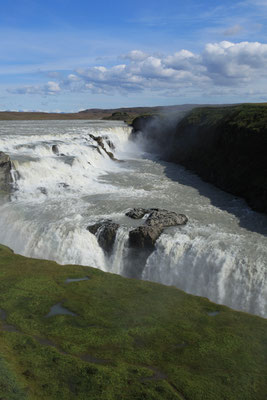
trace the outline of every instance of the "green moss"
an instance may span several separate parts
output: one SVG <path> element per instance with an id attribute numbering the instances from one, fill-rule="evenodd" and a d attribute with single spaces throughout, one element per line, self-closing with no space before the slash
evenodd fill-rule
<path id="1" fill-rule="evenodd" d="M 244 104 L 232 106 L 222 107 L 210 107 L 196 108 L 190 112 L 183 122 L 185 124 L 196 124 L 200 126 L 204 125 L 208 127 L 214 126 L 222 122 L 228 122 L 230 126 L 240 128 L 238 129 L 243 129 L 243 128 L 257 132 L 261 131 L 266 130 L 267 122 L 267 103 L 260 104 Z"/>
<path id="2" fill-rule="evenodd" d="M 4 246 L 0 246 L 0 308 L 6 312 L 8 318 L 0 323 L 0 399 L 56 399 L 125 400 L 136 399 L 239 400 L 265 400 L 267 391 L 267 321 L 258 317 L 233 311 L 226 307 L 213 304 L 204 298 L 188 295 L 174 288 L 148 282 L 127 279 L 91 268 L 76 266 L 60 266 L 53 262 L 25 258 L 14 254 Z M 51 307 L 59 302 L 78 316 L 60 315 L 46 317 Z M 65 279 L 89 276 L 89 280 L 66 284 Z M 7 331 L 7 325 L 12 325 L 18 330 L 14 332 Z M 211 317 L 208 312 L 219 311 L 218 315 Z"/>

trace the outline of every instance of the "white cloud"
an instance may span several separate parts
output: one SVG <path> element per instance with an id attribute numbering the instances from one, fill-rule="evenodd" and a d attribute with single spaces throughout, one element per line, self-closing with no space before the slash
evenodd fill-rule
<path id="1" fill-rule="evenodd" d="M 139 50 L 133 50 L 127 54 L 122 56 L 122 58 L 127 59 L 134 61 L 141 61 L 145 59 L 148 55 L 145 53 Z"/>
<path id="2" fill-rule="evenodd" d="M 50 81 L 46 83 L 48 84 L 42 85 L 38 85 L 26 86 L 18 88 L 11 89 L 7 90 L 11 93 L 16 94 L 33 94 L 50 95 L 54 95 L 60 93 L 61 90 L 60 85 L 58 82 Z"/>
<path id="3" fill-rule="evenodd" d="M 267 60 L 267 45 L 256 42 L 241 42 L 236 44 L 231 42 L 223 41 L 223 42 L 207 45 L 202 55 L 202 62 L 207 69 L 207 74 L 213 81 L 215 85 L 237 85 L 242 82 L 251 82 L 256 78 L 261 76 L 266 78 L 266 70 L 265 68 Z"/>
<path id="4" fill-rule="evenodd" d="M 42 86 L 30 86 L 11 90 L 15 93 L 38 94 L 57 94 L 64 91 L 81 92 L 88 92 L 113 95 L 116 91 L 122 94 L 145 91 L 156 92 L 164 96 L 172 96 L 179 93 L 193 92 L 197 94 L 212 92 L 217 93 L 221 91 L 230 93 L 234 91 L 243 90 L 249 91 L 254 87 L 267 88 L 267 76 L 266 72 L 267 58 L 267 45 L 256 42 L 247 42 L 233 43 L 229 41 L 224 41 L 217 43 L 208 43 L 201 54 L 196 54 L 184 49 L 170 55 L 150 55 L 138 50 L 134 50 L 122 57 L 125 62 L 111 67 L 103 66 L 95 66 L 87 68 L 80 68 L 67 75 L 65 79 L 58 81 L 51 81 Z"/>

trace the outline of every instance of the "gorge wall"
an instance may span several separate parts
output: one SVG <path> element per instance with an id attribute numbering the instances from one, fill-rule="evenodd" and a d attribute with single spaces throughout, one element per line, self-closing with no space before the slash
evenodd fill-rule
<path id="1" fill-rule="evenodd" d="M 267 142 L 267 104 L 244 104 L 230 107 L 213 107 L 197 108 L 188 113 L 185 117 L 178 121 L 173 118 L 153 116 L 139 117 L 133 121 L 133 136 L 142 140 L 146 150 L 157 153 L 163 160 L 178 163 L 193 171 L 203 179 L 232 194 L 245 198 L 250 207 L 259 212 L 267 213 L 267 162 L 266 158 Z"/>

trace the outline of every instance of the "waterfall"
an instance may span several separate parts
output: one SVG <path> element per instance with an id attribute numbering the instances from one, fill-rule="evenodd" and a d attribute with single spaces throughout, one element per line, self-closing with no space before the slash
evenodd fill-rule
<path id="1" fill-rule="evenodd" d="M 127 275 L 129 268 L 134 268 L 137 261 L 131 258 L 131 253 L 128 249 L 128 235 L 130 230 L 144 222 L 133 220 L 124 215 L 130 207 L 158 207 L 186 214 L 190 220 L 186 226 L 169 228 L 159 237 L 154 250 L 145 262 L 142 278 L 177 287 L 189 293 L 207 297 L 215 302 L 267 317 L 267 218 L 250 210 L 245 203 L 208 185 L 178 165 L 163 163 L 143 151 L 140 145 L 129 140 L 131 128 L 121 122 L 93 121 L 43 121 L 15 122 L 7 121 L 2 124 L 0 132 L 0 150 L 8 154 L 12 162 L 12 185 L 10 193 L 0 192 L 0 242 L 10 247 L 17 253 L 27 256 L 54 260 L 61 264 L 77 264 L 94 267 L 117 274 Z M 88 231 L 86 227 L 105 220 L 111 220 L 119 225 L 111 254 L 107 254 L 99 245 L 97 237 Z M 108 153 L 113 153 L 117 161 L 112 160 Z"/>
<path id="2" fill-rule="evenodd" d="M 158 239 L 155 250 L 148 259 L 143 274 L 143 279 L 150 280 L 170 285 L 174 285 L 192 294 L 207 297 L 214 302 L 230 306 L 240 310 L 244 310 L 261 315 L 267 315 L 267 283 L 266 256 L 266 249 L 259 249 L 259 245 L 255 243 L 254 248 L 255 261 L 250 265 L 250 254 L 244 250 L 246 243 L 241 243 L 243 239 L 238 235 L 221 232 L 212 227 L 198 227 L 191 223 L 183 229 L 172 235 L 165 233 Z"/>

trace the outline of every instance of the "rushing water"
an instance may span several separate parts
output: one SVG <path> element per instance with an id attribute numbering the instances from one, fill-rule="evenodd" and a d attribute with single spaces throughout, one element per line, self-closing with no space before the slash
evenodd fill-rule
<path id="1" fill-rule="evenodd" d="M 12 248 L 16 252 L 27 256 L 51 259 L 63 264 L 67 263 L 89 265 L 123 275 L 127 255 L 128 230 L 140 223 L 125 216 L 125 212 L 132 207 L 163 208 L 186 214 L 190 220 L 186 226 L 166 229 L 157 242 L 155 251 L 148 257 L 142 278 L 176 286 L 190 293 L 208 297 L 215 302 L 267 317 L 267 218 L 249 209 L 244 202 L 209 185 L 180 166 L 159 161 L 155 156 L 143 152 L 142 145 L 129 140 L 131 129 L 122 123 L 98 121 L 40 121 L 14 122 L 0 122 L 0 150 L 9 154 L 13 162 L 13 189 L 10 195 L 0 194 L 0 242 Z M 97 238 L 85 228 L 89 225 L 107 217 L 120 224 L 112 254 L 108 258 L 99 246 Z M 104 137 L 104 146 L 123 162 L 112 161 L 88 134 Z M 60 154 L 54 154 L 52 145 L 56 145 Z M 108 148 L 111 140 L 115 146 L 115 151 Z"/>

